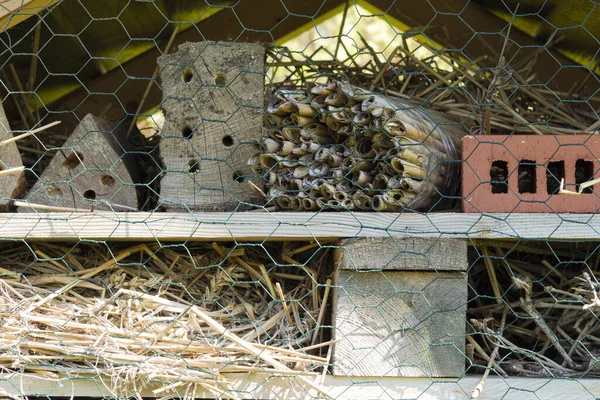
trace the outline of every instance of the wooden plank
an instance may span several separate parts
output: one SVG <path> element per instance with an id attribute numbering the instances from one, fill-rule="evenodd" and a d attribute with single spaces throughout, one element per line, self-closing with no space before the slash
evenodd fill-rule
<path id="1" fill-rule="evenodd" d="M 595 214 L 477 214 L 443 213 L 423 215 L 418 214 L 372 213 L 262 213 L 258 212 L 232 213 L 219 212 L 211 213 L 118 213 L 114 212 L 46 213 L 41 211 L 33 214 L 0 213 L 0 239 L 12 239 L 75 241 L 82 239 L 134 241 L 155 240 L 167 241 L 204 240 L 310 240 L 318 238 L 399 237 L 489 239 L 502 238 L 506 239 L 555 240 L 600 240 L 600 216 Z"/>
<path id="2" fill-rule="evenodd" d="M 437 239 L 409 237 L 405 238 L 370 238 L 349 239 L 342 241 L 342 255 L 339 260 L 339 268 L 349 270 L 371 270 L 375 269 L 390 270 L 448 270 L 465 271 L 468 265 L 467 254 L 467 241 L 462 239 Z"/>
<path id="3" fill-rule="evenodd" d="M 412 378 L 386 377 L 351 377 L 327 375 L 321 385 L 338 400 L 354 399 L 393 399 L 418 398 L 422 400 L 435 400 L 442 399 L 455 400 L 470 399 L 470 394 L 480 380 L 479 375 L 468 375 L 459 379 Z M 112 382 L 95 377 L 69 378 L 60 377 L 44 379 L 31 374 L 2 374 L 0 378 L 0 390 L 2 395 L 19 396 L 33 396 L 37 395 L 68 398 L 74 396 L 105 398 L 121 398 L 134 397 L 136 393 L 145 398 L 153 398 L 158 397 L 153 391 L 162 387 L 156 384 L 145 385 L 141 388 L 127 385 L 119 385 L 120 391 L 111 391 Z M 478 399 L 485 400 L 499 400 L 517 398 L 521 400 L 591 400 L 600 397 L 600 379 L 573 380 L 566 378 L 529 378 L 513 377 L 505 379 L 491 375 L 486 381 L 483 392 Z M 296 380 L 262 373 L 245 374 L 241 373 L 223 374 L 233 392 L 224 392 L 222 398 L 263 399 L 296 399 L 317 397 L 317 393 L 309 391 Z M 198 384 L 195 398 L 214 398 L 216 394 Z M 178 391 L 163 391 L 161 395 L 178 395 L 183 399 L 185 384 Z M 315 377 L 313 381 L 317 382 L 321 379 Z"/>
<path id="4" fill-rule="evenodd" d="M 467 0 L 433 0 L 413 2 L 408 6 L 403 2 L 392 0 L 369 0 L 371 5 L 386 12 L 387 16 L 395 18 L 413 28 L 412 34 L 421 31 L 432 40 L 451 50 L 460 51 L 472 59 L 488 56 L 492 50 L 499 54 L 502 49 L 509 23 L 497 17 L 476 2 Z M 572 66 L 574 62 L 550 49 L 550 45 L 546 42 L 536 39 L 517 29 L 511 29 L 509 45 L 505 53 L 508 68 L 514 68 L 522 65 L 535 56 L 535 63 L 530 70 L 536 77 L 535 83 L 548 84 L 548 88 L 567 91 L 590 74 L 589 70 L 582 68 L 562 68 L 562 66 Z"/>
<path id="5" fill-rule="evenodd" d="M 336 287 L 333 298 L 333 323 L 335 337 L 333 375 L 356 376 L 461 377 L 465 370 L 465 335 L 467 292 L 467 283 L 463 272 L 425 272 L 403 271 L 364 272 L 340 270 L 336 274 Z M 378 259 L 373 259 L 372 269 L 378 269 Z M 463 253 L 466 258 L 466 246 Z"/>
<path id="6" fill-rule="evenodd" d="M 164 94 L 163 107 L 166 117 L 160 144 L 160 154 L 166 172 L 161 179 L 160 198 L 167 210 L 226 211 L 240 210 L 252 204 L 261 204 L 265 201 L 247 187 L 247 179 L 254 174 L 247 162 L 257 151 L 254 145 L 262 136 L 266 47 L 262 43 L 202 42 L 182 45 L 176 53 L 162 56 L 159 60 L 161 84 Z"/>
<path id="7" fill-rule="evenodd" d="M 0 2 L 0 33 L 38 13 L 49 7 L 59 0 L 4 0 Z"/>
<path id="8" fill-rule="evenodd" d="M 116 139 L 123 136 L 120 130 L 112 130 L 107 122 L 90 114 L 82 120 L 61 150 L 57 152 L 44 172 L 23 200 L 26 202 L 48 206 L 90 210 L 95 209 L 125 211 L 137 211 L 137 194 L 131 174 L 135 170 L 131 156 L 124 154 L 124 150 L 120 143 L 126 143 L 126 141 Z M 34 212 L 30 207 L 20 207 L 19 211 Z"/>

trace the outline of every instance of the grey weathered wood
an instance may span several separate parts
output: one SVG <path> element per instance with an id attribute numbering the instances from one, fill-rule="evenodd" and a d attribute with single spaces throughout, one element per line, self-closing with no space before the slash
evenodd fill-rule
<path id="1" fill-rule="evenodd" d="M 8 206 L 10 201 L 22 195 L 25 189 L 25 184 L 24 173 L 18 173 L 0 177 L 0 210 L 5 210 Z M 15 141 L 6 145 L 0 147 L 0 171 L 23 166 L 22 160 Z M 0 141 L 11 139 L 13 135 L 2 105 L 0 105 Z"/>
<path id="2" fill-rule="evenodd" d="M 311 240 L 325 238 L 382 237 L 404 238 L 408 237 L 482 239 L 571 240 L 600 240 L 600 214 L 485 214 L 451 213 L 411 214 L 355 212 L 351 213 L 269 212 L 242 212 L 238 213 L 222 212 L 190 213 L 119 212 L 47 213 L 40 209 L 39 213 L 29 214 L 0 213 L 0 239 L 25 238 L 29 240 L 51 240 L 71 241 L 80 239 L 134 241 L 159 239 L 163 241 L 202 240 Z"/>
<path id="3" fill-rule="evenodd" d="M 387 377 L 352 377 L 325 375 L 322 380 L 320 374 L 311 378 L 337 400 L 390 399 L 449 400 L 471 400 L 470 394 L 482 378 L 480 374 L 463 376 L 459 379 L 442 379 Z M 171 386 L 171 390 L 167 389 L 165 384 L 154 382 L 142 386 L 130 385 L 116 385 L 108 379 L 96 376 L 75 377 L 71 376 L 45 377 L 40 374 L 25 373 L 19 374 L 7 373 L 0 376 L 0 390 L 13 397 L 36 396 L 112 398 L 116 397 L 125 398 L 139 396 L 146 398 L 156 398 L 155 390 L 163 388 L 162 395 L 169 395 L 178 398 L 185 395 L 186 386 Z M 512 377 L 505 379 L 491 374 L 486 380 L 479 400 L 507 400 L 515 398 L 519 400 L 593 400 L 600 397 L 600 379 L 576 379 L 561 377 L 547 378 Z M 250 373 L 223 373 L 222 377 L 227 379 L 227 387 L 231 390 L 225 393 L 225 386 L 220 398 L 261 399 L 300 399 L 318 397 L 318 393 L 302 384 L 294 377 L 279 376 L 265 371 Z M 201 385 L 196 385 L 195 398 L 215 398 L 214 389 Z"/>
<path id="4" fill-rule="evenodd" d="M 398 271 L 368 272 L 340 270 L 336 273 L 338 286 L 334 293 L 333 319 L 335 343 L 333 374 L 353 376 L 462 377 L 465 370 L 465 321 L 467 297 L 467 285 L 465 275 L 460 272 L 420 272 Z"/>
<path id="5" fill-rule="evenodd" d="M 247 187 L 247 180 L 253 175 L 247 161 L 257 151 L 251 142 L 260 139 L 262 128 L 264 101 L 265 46 L 260 44 L 213 42 L 183 44 L 176 53 L 163 56 L 159 59 L 161 86 L 164 96 L 162 107 L 165 111 L 166 121 L 163 129 L 160 150 L 166 172 L 161 181 L 160 191 L 162 202 L 168 209 L 215 210 L 234 210 L 246 203 L 259 204 L 261 200 Z"/>
<path id="6" fill-rule="evenodd" d="M 465 271 L 468 265 L 467 256 L 467 244 L 465 239 L 437 239 L 408 237 L 410 238 L 363 238 L 343 240 L 341 244 L 343 255 L 340 259 L 340 269 L 357 270 L 371 270 L 375 269 L 394 270 L 452 270 Z"/>
<path id="7" fill-rule="evenodd" d="M 35 204 L 78 209 L 112 210 L 119 211 L 137 209 L 137 196 L 131 172 L 135 173 L 133 163 L 122 146 L 122 132 L 111 129 L 109 124 L 101 119 L 88 114 L 58 152 L 23 201 Z M 19 207 L 19 211 L 32 212 L 31 207 Z"/>

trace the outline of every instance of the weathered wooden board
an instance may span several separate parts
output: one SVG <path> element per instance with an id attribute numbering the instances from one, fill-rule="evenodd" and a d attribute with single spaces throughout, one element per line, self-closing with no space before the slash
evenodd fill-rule
<path id="1" fill-rule="evenodd" d="M 111 210 L 118 211 L 137 210 L 137 196 L 131 172 L 135 173 L 133 166 L 120 143 L 117 137 L 121 137 L 122 133 L 110 128 L 109 124 L 97 117 L 87 115 L 58 152 L 23 201 L 28 203 L 85 210 Z M 36 208 L 18 207 L 20 212 L 31 212 Z"/>
<path id="2" fill-rule="evenodd" d="M 24 193 L 25 187 L 24 172 L 20 173 L 0 176 L 0 211 L 6 210 L 10 201 L 20 196 Z M 22 160 L 15 141 L 6 145 L 0 147 L 0 171 L 16 168 L 23 167 Z M 12 139 L 13 135 L 2 105 L 0 105 L 0 141 Z"/>
<path id="3" fill-rule="evenodd" d="M 397 377 L 351 377 L 326 375 L 323 379 L 319 374 L 310 379 L 323 388 L 337 400 L 388 399 L 451 400 L 471 400 L 470 394 L 481 379 L 481 375 L 469 375 L 456 379 L 405 378 Z M 182 398 L 186 393 L 187 385 L 166 387 L 157 383 L 146 385 L 140 388 L 134 385 L 117 385 L 116 391 L 112 382 L 96 377 L 75 377 L 43 378 L 38 375 L 12 373 L 0 375 L 0 389 L 4 395 L 15 398 L 29 396 L 113 398 L 126 398 L 140 396 L 144 398 L 154 398 L 157 394 L 154 390 L 161 390 L 161 395 Z M 506 400 L 516 398 L 520 400 L 593 400 L 600 397 L 600 380 L 594 379 L 574 380 L 566 377 L 540 378 L 513 377 L 506 379 L 490 375 L 485 382 L 484 390 L 479 397 L 480 400 Z M 266 372 L 253 373 L 226 373 L 222 374 L 227 381 L 228 392 L 223 388 L 219 398 L 228 399 L 299 399 L 316 398 L 320 395 L 314 390 L 308 388 L 293 377 L 274 376 Z M 195 398 L 215 398 L 215 391 L 203 385 L 196 385 Z"/>
<path id="4" fill-rule="evenodd" d="M 118 212 L 91 212 L 83 210 L 75 215 L 71 212 L 47 213 L 42 210 L 35 214 L 0 213 L 0 239 L 6 239 L 51 240 L 70 241 L 83 239 L 98 240 L 139 241 L 144 240 L 177 241 L 196 240 L 224 241 L 235 240 L 257 241 L 270 240 L 311 240 L 325 238 L 382 237 L 405 238 L 409 237 L 436 238 L 541 240 L 600 240 L 600 214 L 497 214 L 433 213 L 428 215 L 409 213 L 383 213 L 357 212 L 351 213 L 269 212 L 243 212 L 239 213 L 221 212 L 192 213 Z"/>
<path id="5" fill-rule="evenodd" d="M 334 337 L 337 341 L 334 347 L 333 375 L 364 376 L 447 377 L 461 377 L 465 370 L 465 322 L 467 298 L 467 282 L 463 272 L 419 272 L 397 271 L 368 272 L 340 270 L 336 274 L 339 287 L 335 290 L 333 312 Z"/>
<path id="6" fill-rule="evenodd" d="M 160 191 L 162 203 L 170 210 L 188 208 L 192 210 L 235 210 L 244 208 L 244 203 L 259 204 L 261 200 L 252 191 L 248 190 L 247 180 L 253 175 L 247 161 L 257 151 L 251 142 L 260 139 L 262 129 L 264 97 L 265 47 L 260 44 L 212 42 L 182 44 L 176 52 L 159 58 L 161 85 L 164 97 L 162 106 L 167 118 L 163 129 L 160 150 L 166 172 L 162 178 Z"/>
<path id="7" fill-rule="evenodd" d="M 471 400 L 470 394 L 481 379 L 481 375 L 469 375 L 456 379 L 405 378 L 397 377 L 350 377 L 326 375 L 323 379 L 319 374 L 311 378 L 337 400 L 388 399 L 451 400 Z M 177 399 L 185 396 L 186 385 L 177 386 L 173 385 L 170 390 L 163 385 L 154 383 L 140 387 L 132 385 L 119 385 L 115 391 L 113 382 L 97 377 L 75 377 L 45 378 L 32 374 L 17 374 L 13 373 L 0 375 L 0 389 L 6 395 L 15 397 L 33 396 L 114 398 L 113 397 L 125 398 L 139 395 L 144 398 L 156 398 L 155 390 L 161 389 L 161 395 L 173 395 Z M 506 379 L 491 374 L 485 382 L 484 390 L 478 398 L 482 400 L 506 400 L 516 398 L 520 400 L 593 400 L 600 397 L 600 379 L 574 380 L 566 377 L 542 378 L 513 377 Z M 293 377 L 274 376 L 266 372 L 253 373 L 224 373 L 230 392 L 223 390 L 220 399 L 298 399 L 315 398 L 319 396 L 317 392 L 308 388 Z M 202 385 L 196 386 L 195 398 L 215 398 L 215 391 Z"/>
<path id="8" fill-rule="evenodd" d="M 0 32 L 8 29 L 22 21 L 45 10 L 58 1 L 59 0 L 4 0 L 0 2 Z"/>
<path id="9" fill-rule="evenodd" d="M 407 238 L 370 238 L 350 239 L 342 241 L 341 245 L 342 256 L 337 259 L 341 262 L 338 268 L 352 270 L 371 270 L 375 269 L 392 270 L 452 270 L 465 271 L 468 265 L 467 256 L 467 244 L 465 240 L 459 239 L 437 239 L 409 237 Z"/>

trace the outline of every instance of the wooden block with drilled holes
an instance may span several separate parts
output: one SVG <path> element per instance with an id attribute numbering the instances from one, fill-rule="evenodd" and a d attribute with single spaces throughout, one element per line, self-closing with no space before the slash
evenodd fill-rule
<path id="1" fill-rule="evenodd" d="M 29 203 L 74 209 L 96 210 L 137 211 L 137 196 L 132 175 L 136 171 L 130 155 L 126 154 L 122 144 L 123 132 L 112 129 L 110 124 L 88 113 L 63 146 L 56 154 L 24 200 Z M 18 211 L 25 212 L 35 211 L 30 207 L 20 207 Z"/>
<path id="2" fill-rule="evenodd" d="M 0 176 L 0 210 L 5 211 L 8 206 L 10 201 L 20 197 L 24 193 L 25 185 L 24 172 L 13 174 Z M 0 172 L 15 168 L 23 167 L 22 160 L 16 142 L 13 142 L 0 147 Z M 14 138 L 3 108 L 0 104 L 0 141 L 3 141 Z"/>
<path id="3" fill-rule="evenodd" d="M 465 273 L 467 266 L 467 254 L 466 241 L 453 239 L 445 243 L 445 239 L 399 239 L 387 238 L 374 240 L 368 238 L 344 241 L 337 256 L 336 277 L 336 289 L 333 294 L 334 358 L 333 375 L 356 376 L 461 377 L 465 370 L 465 340 L 467 289 Z"/>
<path id="4" fill-rule="evenodd" d="M 163 128 L 160 150 L 166 172 L 161 180 L 160 201 L 167 209 L 216 210 L 226 211 L 243 209 L 252 204 L 261 204 L 263 200 L 248 188 L 247 183 L 252 173 L 247 161 L 256 151 L 251 142 L 259 139 L 261 135 L 264 105 L 265 47 L 259 44 L 243 43 L 204 42 L 181 45 L 176 53 L 159 57 L 161 85 L 164 95 L 162 106 L 165 112 L 165 124 Z"/>

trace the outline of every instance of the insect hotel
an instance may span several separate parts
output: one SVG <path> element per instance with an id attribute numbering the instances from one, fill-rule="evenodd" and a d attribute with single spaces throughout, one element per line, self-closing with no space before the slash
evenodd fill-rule
<path id="1" fill-rule="evenodd" d="M 0 396 L 8 398 L 54 398 L 409 399 L 592 399 L 600 397 L 600 280 L 599 160 L 598 117 L 600 82 L 597 63 L 600 11 L 593 1 L 446 0 L 408 3 L 390 0 L 91 1 L 85 0 L 23 0 L 0 2 L 0 321 Z"/>

